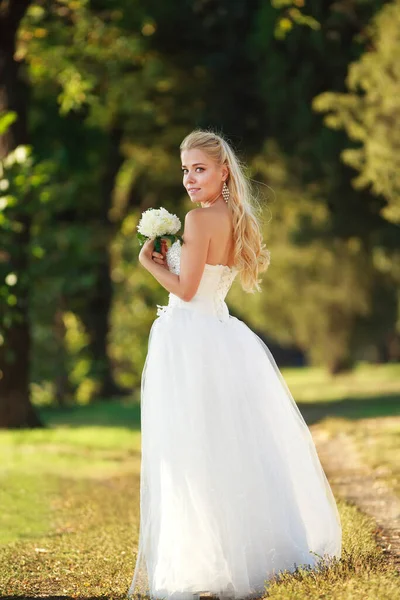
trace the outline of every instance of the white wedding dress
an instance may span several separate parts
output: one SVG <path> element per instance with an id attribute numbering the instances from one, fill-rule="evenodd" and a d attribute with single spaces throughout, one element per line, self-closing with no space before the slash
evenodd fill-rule
<path id="1" fill-rule="evenodd" d="M 142 441 L 139 547 L 128 597 L 175 600 L 194 600 L 207 591 L 222 598 L 249 598 L 263 595 L 271 577 L 281 571 L 293 571 L 300 565 L 315 568 L 341 556 L 341 524 L 334 497 L 321 465 L 309 430 L 267 346 L 244 322 L 230 315 L 224 299 L 237 273 L 237 268 L 206 264 L 196 295 L 188 303 L 170 293 L 168 306 L 160 307 L 150 332 L 148 352 L 142 376 L 141 415 Z M 167 253 L 171 272 L 179 273 L 181 245 L 177 240 Z"/>

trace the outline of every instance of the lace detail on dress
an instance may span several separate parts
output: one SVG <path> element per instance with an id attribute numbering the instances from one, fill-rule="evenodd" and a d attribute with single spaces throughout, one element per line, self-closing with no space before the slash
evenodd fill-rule
<path id="1" fill-rule="evenodd" d="M 171 246 L 168 250 L 166 256 L 167 262 L 170 272 L 176 274 L 180 274 L 180 266 L 181 246 L 180 241 L 176 240 Z"/>
<path id="2" fill-rule="evenodd" d="M 235 270 L 233 270 L 229 267 L 220 265 L 223 267 L 222 271 L 216 292 L 214 297 L 216 316 L 221 320 L 225 320 L 230 315 L 225 302 L 225 298 L 232 284 L 234 278 L 236 274 Z"/>
<path id="3" fill-rule="evenodd" d="M 169 293 L 169 303 L 165 306 L 161 305 L 157 305 L 157 316 L 170 317 L 174 306 L 191 310 L 196 310 L 200 312 L 212 314 L 218 318 L 221 322 L 226 322 L 229 318 L 229 311 L 225 299 L 227 294 L 238 271 L 236 267 L 230 267 L 222 264 L 212 265 L 205 263 L 204 272 L 195 296 L 188 302 L 184 301 L 173 294 Z M 180 275 L 181 247 L 181 241 L 176 240 L 168 250 L 166 256 L 167 262 L 170 272 Z"/>
<path id="4" fill-rule="evenodd" d="M 158 305 L 157 303 L 157 313 L 156 311 L 157 316 L 160 316 L 167 312 L 168 308 L 168 305 Z"/>
<path id="5" fill-rule="evenodd" d="M 167 251 L 166 258 L 169 269 L 172 273 L 179 275 L 180 271 L 180 266 L 181 246 L 180 241 L 176 240 Z M 169 305 L 157 305 L 157 310 L 156 315 L 161 316 L 169 313 Z"/>

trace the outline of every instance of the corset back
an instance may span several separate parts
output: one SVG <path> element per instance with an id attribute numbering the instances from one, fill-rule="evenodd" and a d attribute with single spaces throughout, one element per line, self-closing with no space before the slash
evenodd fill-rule
<path id="1" fill-rule="evenodd" d="M 197 291 L 193 298 L 189 301 L 185 301 L 170 292 L 169 297 L 169 301 L 167 307 L 159 306 L 158 316 L 173 307 L 177 307 L 202 313 L 216 316 L 220 321 L 226 321 L 229 317 L 229 311 L 226 303 L 225 298 L 238 272 L 237 267 L 230 267 L 226 265 L 213 265 L 206 263 L 204 269 Z M 178 239 L 167 252 L 167 261 L 170 271 L 176 274 L 180 274 L 180 267 L 181 245 Z"/>

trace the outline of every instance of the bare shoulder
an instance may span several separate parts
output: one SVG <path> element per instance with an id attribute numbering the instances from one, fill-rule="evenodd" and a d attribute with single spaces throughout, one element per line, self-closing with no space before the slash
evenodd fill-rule
<path id="1" fill-rule="evenodd" d="M 196 208 L 187 212 L 185 218 L 183 238 L 184 242 L 188 241 L 189 239 L 208 240 L 209 238 L 209 232 L 210 228 L 207 219 L 206 210 L 201 208 Z"/>
<path id="2" fill-rule="evenodd" d="M 209 228 L 209 217 L 207 214 L 207 209 L 200 208 L 196 208 L 187 212 L 185 218 L 185 230 L 190 232 L 191 231 L 195 232 L 196 230 L 203 231 L 207 231 Z"/>
<path id="3" fill-rule="evenodd" d="M 217 225 L 223 223 L 230 218 L 228 211 L 221 211 L 221 209 L 205 208 L 200 207 L 190 210 L 186 215 L 185 221 L 188 220 L 193 223 L 198 222 L 207 222 L 211 225 L 213 224 Z"/>
<path id="4" fill-rule="evenodd" d="M 207 210 L 202 208 L 196 208 L 187 212 L 186 216 L 185 217 L 185 223 L 193 223 L 200 222 L 205 219 L 207 218 Z"/>

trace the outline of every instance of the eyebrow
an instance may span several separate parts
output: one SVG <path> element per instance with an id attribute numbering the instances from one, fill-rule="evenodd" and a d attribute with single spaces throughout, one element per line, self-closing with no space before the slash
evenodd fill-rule
<path id="1" fill-rule="evenodd" d="M 195 163 L 191 166 L 198 166 L 203 165 L 201 166 L 206 166 L 205 163 Z M 182 168 L 186 168 L 186 165 L 182 165 Z"/>

